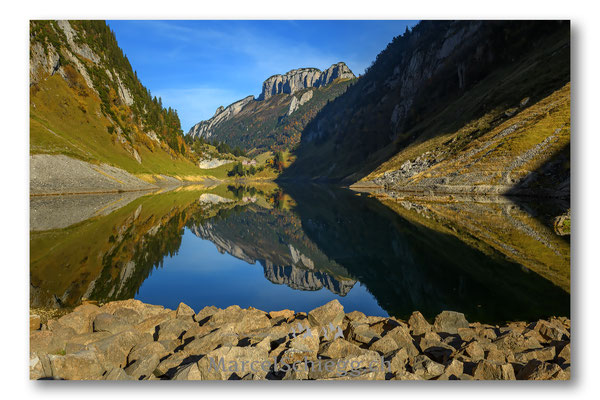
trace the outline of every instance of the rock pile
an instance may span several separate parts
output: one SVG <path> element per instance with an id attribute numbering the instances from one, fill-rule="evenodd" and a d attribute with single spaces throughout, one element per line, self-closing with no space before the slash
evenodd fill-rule
<path id="1" fill-rule="evenodd" d="M 391 318 L 367 316 L 357 311 L 346 313 L 338 301 L 334 300 L 307 313 L 288 310 L 265 312 L 253 308 L 243 309 L 236 305 L 223 309 L 210 306 L 196 312 L 182 302 L 175 311 L 133 300 L 110 302 L 102 306 L 83 304 L 65 316 L 42 323 L 38 316 L 31 315 L 30 350 L 30 379 L 109 380 L 216 380 L 236 379 L 253 380 L 274 379 L 279 380 L 314 379 L 337 380 L 359 379 L 382 380 L 512 380 L 516 379 L 561 380 L 570 379 L 570 319 L 554 318 L 530 323 L 517 322 L 499 326 L 468 322 L 462 313 L 446 311 L 439 314 L 432 325 L 417 311 L 406 322 Z"/>

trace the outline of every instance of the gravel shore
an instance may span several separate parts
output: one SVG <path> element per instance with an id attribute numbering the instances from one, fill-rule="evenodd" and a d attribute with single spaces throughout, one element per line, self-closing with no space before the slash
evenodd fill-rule
<path id="1" fill-rule="evenodd" d="M 157 189 L 158 185 L 153 185 L 142 180 L 124 170 L 104 164 L 93 164 L 63 155 L 52 155 L 40 154 L 30 156 L 30 195 L 37 195 L 101 193 Z"/>

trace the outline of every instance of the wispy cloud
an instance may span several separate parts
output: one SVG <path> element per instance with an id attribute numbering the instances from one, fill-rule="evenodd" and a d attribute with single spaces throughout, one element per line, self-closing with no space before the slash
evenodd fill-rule
<path id="1" fill-rule="evenodd" d="M 177 109 L 182 123 L 182 128 L 187 131 L 193 124 L 211 117 L 218 106 L 225 106 L 250 94 L 259 95 L 263 80 L 274 74 L 284 73 L 292 69 L 303 67 L 313 67 L 324 69 L 339 61 L 344 61 L 358 75 L 365 69 L 395 34 L 400 33 L 404 30 L 396 27 L 398 22 L 356 21 L 119 21 L 112 21 L 120 44 L 125 44 L 125 51 L 144 82 L 154 94 L 162 97 L 163 103 Z"/>
<path id="2" fill-rule="evenodd" d="M 207 48 L 216 50 L 215 56 L 224 52 L 228 52 L 232 58 L 241 55 L 252 59 L 253 63 L 247 65 L 249 70 L 256 69 L 263 71 L 269 70 L 273 73 L 284 73 L 291 69 L 305 66 L 309 67 L 326 68 L 339 60 L 335 56 L 324 50 L 320 46 L 309 44 L 300 40 L 272 34 L 267 30 L 257 29 L 237 21 L 218 21 L 222 24 L 221 30 L 204 23 L 194 27 L 185 26 L 181 21 L 150 21 L 151 26 L 156 28 L 156 32 L 164 37 L 179 43 L 176 48 L 178 53 L 184 57 L 211 56 L 210 52 L 206 52 Z M 195 51 L 198 44 L 202 44 L 202 55 Z M 297 25 L 297 21 L 284 21 Z"/>

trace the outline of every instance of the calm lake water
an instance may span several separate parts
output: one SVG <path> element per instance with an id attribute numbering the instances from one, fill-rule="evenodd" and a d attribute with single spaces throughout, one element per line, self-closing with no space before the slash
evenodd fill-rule
<path id="1" fill-rule="evenodd" d="M 198 310 L 210 304 L 223 308 L 233 304 L 265 310 L 291 309 L 304 312 L 337 298 L 347 311 L 358 310 L 369 315 L 407 317 L 416 309 L 430 319 L 443 310 L 462 311 L 470 320 L 497 323 L 512 320 L 532 320 L 553 315 L 570 316 L 570 261 L 569 238 L 555 235 L 543 213 L 510 201 L 481 202 L 427 203 L 412 201 L 384 201 L 346 189 L 318 185 L 281 187 L 266 184 L 256 187 L 182 187 L 175 191 L 155 194 L 131 193 L 105 195 L 35 197 L 31 199 L 31 307 L 72 307 L 85 298 L 103 302 L 131 298 L 175 309 L 181 301 Z"/>

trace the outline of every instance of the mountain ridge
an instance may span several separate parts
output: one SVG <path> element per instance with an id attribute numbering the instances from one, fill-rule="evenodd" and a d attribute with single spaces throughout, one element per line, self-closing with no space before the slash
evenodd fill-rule
<path id="1" fill-rule="evenodd" d="M 263 82 L 261 94 L 256 98 L 250 95 L 227 106 L 219 106 L 212 117 L 197 123 L 187 133 L 188 138 L 205 140 L 222 141 L 233 147 L 241 147 L 248 151 L 257 148 L 263 150 L 286 150 L 295 146 L 299 141 L 299 132 L 319 109 L 343 92 L 348 85 L 355 81 L 356 77 L 344 62 L 339 62 L 322 71 L 316 68 L 300 68 L 291 70 L 283 74 L 277 74 L 268 78 Z M 312 103 L 312 107 L 307 105 L 306 113 L 298 111 L 303 105 Z M 301 116 L 290 117 L 297 111 Z M 288 131 L 293 131 L 290 135 Z"/>
<path id="2" fill-rule="evenodd" d="M 534 105 L 570 82 L 570 26 L 568 21 L 422 21 L 409 31 L 393 39 L 359 80 L 343 94 L 324 107 L 304 128 L 299 145 L 294 153 L 296 161 L 279 177 L 283 180 L 309 180 L 338 182 L 352 184 L 377 171 L 377 176 L 400 169 L 402 162 L 385 164 L 387 169 L 379 168 L 400 153 L 416 148 L 409 161 L 418 164 L 437 148 L 460 152 L 473 141 Z M 520 154 L 508 152 L 507 156 L 517 158 Z M 418 171 L 427 174 L 429 165 Z M 527 107 L 519 106 L 527 98 Z M 553 131 L 541 134 L 550 137 Z M 552 156 L 548 153 L 541 158 Z"/>

